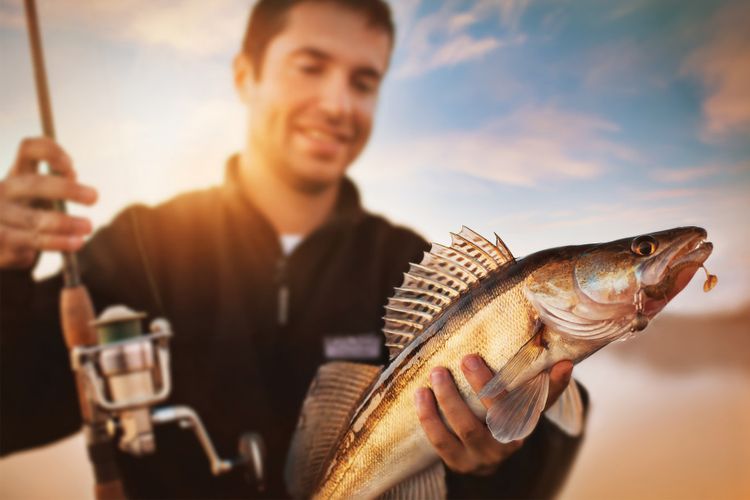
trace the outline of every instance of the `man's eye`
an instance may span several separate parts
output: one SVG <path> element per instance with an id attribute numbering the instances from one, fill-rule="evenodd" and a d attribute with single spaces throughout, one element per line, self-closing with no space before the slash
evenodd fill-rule
<path id="1" fill-rule="evenodd" d="M 322 73 L 323 69 L 322 66 L 318 65 L 302 65 L 298 66 L 298 68 L 301 72 L 307 74 L 314 75 Z"/>
<path id="2" fill-rule="evenodd" d="M 372 82 L 368 80 L 354 80 L 353 85 L 356 90 L 363 93 L 372 93 L 377 89 L 377 84 Z"/>

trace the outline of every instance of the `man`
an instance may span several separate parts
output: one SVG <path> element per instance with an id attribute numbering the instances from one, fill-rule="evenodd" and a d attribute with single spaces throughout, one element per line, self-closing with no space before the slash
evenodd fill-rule
<path id="1" fill-rule="evenodd" d="M 242 50 L 234 62 L 235 86 L 248 112 L 245 150 L 229 160 L 224 186 L 186 194 L 153 208 L 132 206 L 96 234 L 81 252 L 82 271 L 98 310 L 118 302 L 171 320 L 176 335 L 172 343 L 174 389 L 169 403 L 190 405 L 201 415 L 222 456 L 233 455 L 239 433 L 249 430 L 259 431 L 267 442 L 270 497 L 285 495 L 281 476 L 286 450 L 307 385 L 321 362 L 342 357 L 342 341 L 356 345 L 344 358 L 383 363 L 385 349 L 366 349 L 382 325 L 383 305 L 410 261 L 419 261 L 427 243 L 413 233 L 363 211 L 355 188 L 344 172 L 367 144 L 380 84 L 388 67 L 394 36 L 388 7 L 380 1 L 315 0 L 297 1 L 261 0 L 253 10 Z M 97 199 L 94 189 L 78 183 L 70 158 L 60 146 L 43 138 L 23 141 L 16 161 L 0 188 L 0 266 L 2 270 L 2 453 L 37 445 L 76 431 L 81 426 L 73 383 L 59 329 L 56 305 L 60 277 L 34 284 L 29 272 L 40 250 L 78 250 L 92 226 L 87 220 L 30 207 L 28 200 L 57 198 L 91 205 Z M 455 496 L 534 496 L 551 494 L 563 476 L 577 444 L 544 422 L 526 445 L 497 443 L 460 397 L 446 369 L 435 368 L 431 387 L 416 394 L 416 409 L 425 432 L 450 470 L 449 493 Z M 128 494 L 135 497 L 237 497 L 251 494 L 238 473 L 214 479 L 194 438 L 171 426 L 157 429 L 157 454 L 142 459 L 120 454 L 118 460 Z M 477 356 L 464 359 L 464 376 L 479 387 L 493 375 Z M 552 402 L 569 380 L 571 363 L 562 363 L 553 369 Z M 39 176 L 37 162 L 45 161 L 63 177 Z M 438 404 L 455 432 L 451 432 L 438 414 Z"/>

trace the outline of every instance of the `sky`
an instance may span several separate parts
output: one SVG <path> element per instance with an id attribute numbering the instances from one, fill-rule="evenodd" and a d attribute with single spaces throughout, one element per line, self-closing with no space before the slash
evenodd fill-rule
<path id="1" fill-rule="evenodd" d="M 392 2 L 397 28 L 397 43 L 391 68 L 382 88 L 375 130 L 366 150 L 350 171 L 368 208 L 443 244 L 464 224 L 489 237 L 496 231 L 518 257 L 552 246 L 605 241 L 683 225 L 704 226 L 716 248 L 706 267 L 720 278 L 716 289 L 705 296 L 699 275 L 666 310 L 687 314 L 735 309 L 750 302 L 750 150 L 750 1 L 612 0 L 486 0 L 474 1 L 401 0 Z M 232 87 L 231 61 L 240 44 L 248 12 L 246 1 L 37 0 L 58 139 L 72 155 L 81 180 L 98 188 L 101 201 L 93 208 L 70 207 L 72 212 L 89 216 L 97 226 L 104 224 L 131 202 L 157 203 L 183 191 L 220 183 L 226 158 L 243 144 L 245 112 Z M 8 170 L 21 138 L 41 134 L 21 0 L 0 0 L 0 174 Z M 49 274 L 60 264 L 57 255 L 44 256 L 36 274 Z"/>

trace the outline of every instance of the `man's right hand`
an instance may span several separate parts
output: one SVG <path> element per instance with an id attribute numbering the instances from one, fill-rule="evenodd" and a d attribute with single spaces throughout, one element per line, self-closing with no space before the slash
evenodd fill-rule
<path id="1" fill-rule="evenodd" d="M 92 231 L 92 224 L 88 219 L 60 213 L 49 209 L 34 206 L 36 201 L 64 200 L 90 205 L 96 202 L 98 196 L 95 189 L 78 183 L 70 157 L 57 143 L 47 138 L 28 138 L 20 143 L 16 159 L 6 178 L 0 181 L 0 269 L 28 268 L 33 265 L 39 252 L 44 250 L 59 251 L 77 251 L 83 244 L 85 235 Z M 38 164 L 45 160 L 52 171 L 60 175 L 43 175 L 38 173 Z"/>

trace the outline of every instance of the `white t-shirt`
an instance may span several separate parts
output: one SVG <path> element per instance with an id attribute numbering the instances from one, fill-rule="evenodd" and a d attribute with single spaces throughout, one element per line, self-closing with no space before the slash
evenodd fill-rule
<path id="1" fill-rule="evenodd" d="M 296 234 L 282 234 L 281 237 L 281 245 L 283 253 L 286 256 L 290 255 L 296 247 L 302 240 L 302 235 Z"/>

